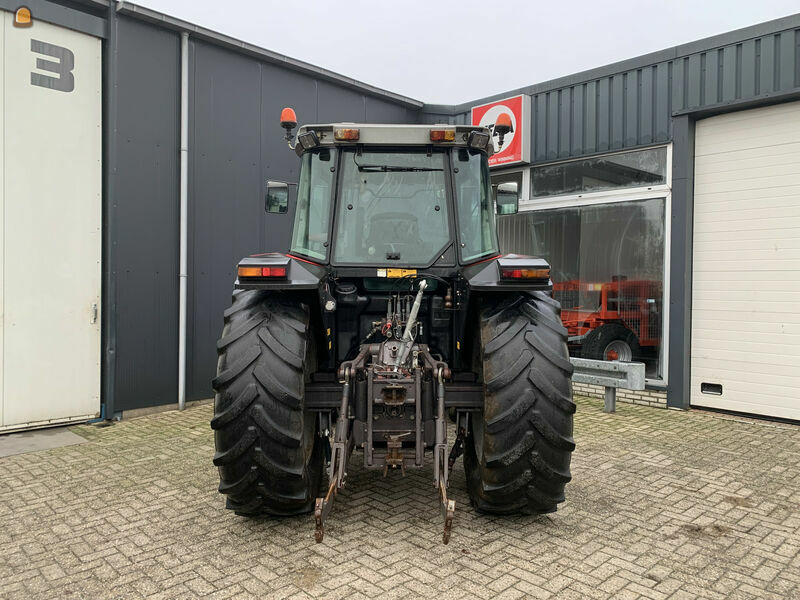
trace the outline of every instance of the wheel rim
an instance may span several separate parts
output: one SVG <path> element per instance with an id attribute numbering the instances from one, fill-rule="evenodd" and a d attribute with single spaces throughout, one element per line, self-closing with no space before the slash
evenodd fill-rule
<path id="1" fill-rule="evenodd" d="M 624 340 L 614 340 L 607 345 L 603 354 L 604 360 L 607 360 L 611 361 L 616 360 L 628 362 L 632 361 L 632 351 L 629 345 Z"/>

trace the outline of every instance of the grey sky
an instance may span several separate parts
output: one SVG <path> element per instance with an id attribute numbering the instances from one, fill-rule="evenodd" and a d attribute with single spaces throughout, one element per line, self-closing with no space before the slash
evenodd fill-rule
<path id="1" fill-rule="evenodd" d="M 242 0 L 136 0 L 140 4 L 248 42 L 429 103 L 461 103 L 724 32 L 799 12 L 799 0 L 672 0 L 663 3 L 650 0 L 595 0 L 478 2 L 473 0 L 404 0 L 400 2 L 369 0 L 308 1 Z"/>

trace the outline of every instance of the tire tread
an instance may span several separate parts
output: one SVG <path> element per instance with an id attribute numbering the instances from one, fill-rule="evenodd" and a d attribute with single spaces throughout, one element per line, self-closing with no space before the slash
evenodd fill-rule
<path id="1" fill-rule="evenodd" d="M 224 328 L 218 344 L 218 373 L 211 383 L 216 391 L 215 408 L 211 426 L 215 433 L 216 450 L 213 461 L 218 468 L 220 477 L 219 491 L 227 496 L 226 507 L 243 516 L 277 515 L 284 516 L 310 512 L 320 488 L 324 458 L 313 415 L 306 415 L 303 400 L 309 362 L 309 312 L 307 307 L 287 294 L 254 290 L 236 290 L 231 307 L 225 311 Z"/>
<path id="2" fill-rule="evenodd" d="M 575 447 L 572 431 L 575 406 L 572 397 L 570 378 L 573 371 L 567 351 L 566 330 L 561 323 L 560 306 L 549 294 L 535 292 L 505 296 L 484 297 L 480 315 L 481 364 L 485 386 L 484 411 L 479 426 L 474 426 L 465 446 L 464 462 L 469 493 L 473 504 L 479 511 L 500 514 L 553 512 L 564 499 L 564 487 L 571 478 L 570 467 L 571 454 Z"/>

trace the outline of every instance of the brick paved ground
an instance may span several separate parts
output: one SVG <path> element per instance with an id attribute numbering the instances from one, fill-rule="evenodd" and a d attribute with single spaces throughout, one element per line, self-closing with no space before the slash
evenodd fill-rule
<path id="1" fill-rule="evenodd" d="M 217 598 L 596 598 L 800 598 L 800 427 L 621 404 L 616 415 L 603 415 L 600 401 L 580 399 L 576 423 L 577 449 L 565 505 L 553 516 L 530 518 L 495 518 L 476 515 L 468 505 L 460 463 L 450 486 L 458 505 L 452 541 L 446 548 L 439 543 L 441 523 L 428 470 L 387 479 L 352 465 L 349 485 L 336 503 L 323 545 L 314 544 L 312 518 L 248 521 L 224 510 L 211 457 L 210 406 L 134 419 L 105 428 L 86 426 L 73 429 L 92 443 L 0 459 L 0 598 L 188 598 L 208 595 Z"/>

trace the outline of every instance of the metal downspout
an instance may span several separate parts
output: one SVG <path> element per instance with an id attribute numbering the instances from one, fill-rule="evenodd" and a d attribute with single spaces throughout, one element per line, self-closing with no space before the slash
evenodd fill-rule
<path id="1" fill-rule="evenodd" d="M 187 326 L 187 299 L 188 259 L 187 255 L 188 241 L 188 166 L 189 86 L 189 33 L 184 31 L 181 35 L 181 76 L 180 137 L 180 257 L 179 280 L 179 345 L 178 368 L 178 405 L 180 410 L 185 409 L 186 393 L 186 362 L 187 346 L 186 342 Z"/>
<path id="2" fill-rule="evenodd" d="M 117 201 L 115 194 L 117 163 L 117 75 L 118 51 L 117 2 L 111 2 L 108 7 L 107 17 L 108 33 L 105 46 L 104 65 L 103 131 L 104 135 L 104 163 L 103 252 L 103 283 L 102 320 L 103 354 L 101 379 L 102 383 L 101 395 L 103 406 L 102 412 L 107 420 L 115 419 L 116 409 L 115 399 L 116 387 L 116 321 L 117 317 L 116 286 Z"/>

